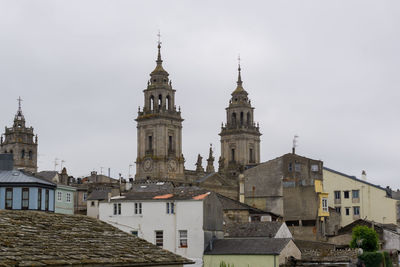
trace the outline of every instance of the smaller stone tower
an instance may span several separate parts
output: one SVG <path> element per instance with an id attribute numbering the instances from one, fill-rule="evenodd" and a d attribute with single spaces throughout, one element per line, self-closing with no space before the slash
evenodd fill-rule
<path id="1" fill-rule="evenodd" d="M 5 133 L 1 136 L 0 143 L 0 149 L 1 153 L 9 153 L 13 154 L 14 164 L 14 168 L 19 169 L 24 169 L 33 172 L 37 172 L 37 152 L 38 140 L 37 136 L 38 135 L 34 136 L 33 129 L 32 127 L 25 127 L 25 119 L 21 107 L 21 103 L 22 99 L 18 97 L 18 110 L 15 116 L 13 126 L 9 128 L 5 127 Z"/>
<path id="2" fill-rule="evenodd" d="M 227 114 L 227 119 L 226 123 L 222 125 L 220 134 L 221 138 L 221 157 L 219 161 L 220 169 L 223 168 L 225 172 L 231 172 L 235 176 L 237 170 L 242 169 L 247 166 L 258 164 L 260 161 L 260 138 L 261 134 L 258 125 L 255 124 L 254 119 L 254 110 L 248 97 L 248 93 L 244 89 L 242 85 L 240 61 L 239 63 L 238 68 L 238 79 L 236 88 L 231 95 L 232 97 L 226 110 Z"/>

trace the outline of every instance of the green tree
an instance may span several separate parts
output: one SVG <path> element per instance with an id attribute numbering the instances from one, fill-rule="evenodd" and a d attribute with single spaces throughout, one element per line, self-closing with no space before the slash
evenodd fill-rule
<path id="1" fill-rule="evenodd" d="M 358 247 L 363 249 L 363 251 L 369 252 L 373 252 L 378 250 L 378 235 L 375 230 L 366 226 L 357 226 L 352 229 L 352 239 L 350 243 L 350 247 L 353 248 L 358 248 Z"/>

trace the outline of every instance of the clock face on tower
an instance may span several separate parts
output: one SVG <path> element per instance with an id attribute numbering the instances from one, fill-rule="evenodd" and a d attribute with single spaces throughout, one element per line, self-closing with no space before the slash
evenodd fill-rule
<path id="1" fill-rule="evenodd" d="M 167 164 L 168 164 L 168 171 L 171 172 L 175 172 L 177 168 L 177 163 L 175 159 L 170 159 Z"/>
<path id="2" fill-rule="evenodd" d="M 143 163 L 143 167 L 144 171 L 148 172 L 152 170 L 152 160 L 150 158 L 146 158 Z"/>

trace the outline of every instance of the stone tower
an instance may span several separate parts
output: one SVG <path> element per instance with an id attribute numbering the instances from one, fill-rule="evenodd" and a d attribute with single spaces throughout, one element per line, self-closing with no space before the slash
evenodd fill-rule
<path id="1" fill-rule="evenodd" d="M 9 153 L 13 154 L 14 164 L 14 168 L 19 169 L 24 169 L 33 172 L 37 172 L 37 135 L 35 138 L 33 131 L 33 127 L 25 127 L 25 119 L 21 107 L 21 98 L 18 98 L 19 104 L 18 110 L 15 116 L 13 126 L 9 128 L 5 127 L 5 133 L 1 136 L 0 145 L 0 149 L 1 153 Z"/>
<path id="2" fill-rule="evenodd" d="M 176 109 L 175 102 L 175 92 L 168 77 L 169 73 L 163 69 L 161 55 L 161 43 L 159 40 L 158 45 L 158 55 L 155 69 L 151 72 L 147 87 L 144 91 L 144 106 L 142 111 L 138 110 L 137 125 L 137 141 L 136 180 L 149 179 L 167 180 L 178 182 L 184 182 L 184 158 L 182 152 L 182 122 L 181 111 Z"/>
<path id="3" fill-rule="evenodd" d="M 220 134 L 221 138 L 221 149 L 220 168 L 223 167 L 225 172 L 230 170 L 234 173 L 238 168 L 260 163 L 260 138 L 261 134 L 258 127 L 254 122 L 254 110 L 248 97 L 248 93 L 244 89 L 242 85 L 240 63 L 238 69 L 238 79 L 236 88 L 231 95 L 232 97 L 226 110 L 227 118 L 225 125 L 223 124 Z"/>

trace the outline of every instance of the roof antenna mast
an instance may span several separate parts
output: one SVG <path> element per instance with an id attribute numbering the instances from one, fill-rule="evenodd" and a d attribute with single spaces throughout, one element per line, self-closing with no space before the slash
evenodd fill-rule
<path id="1" fill-rule="evenodd" d="M 299 136 L 298 135 L 294 135 L 293 141 L 292 152 L 294 154 L 295 154 L 295 150 L 298 145 L 297 144 L 297 139 Z"/>

